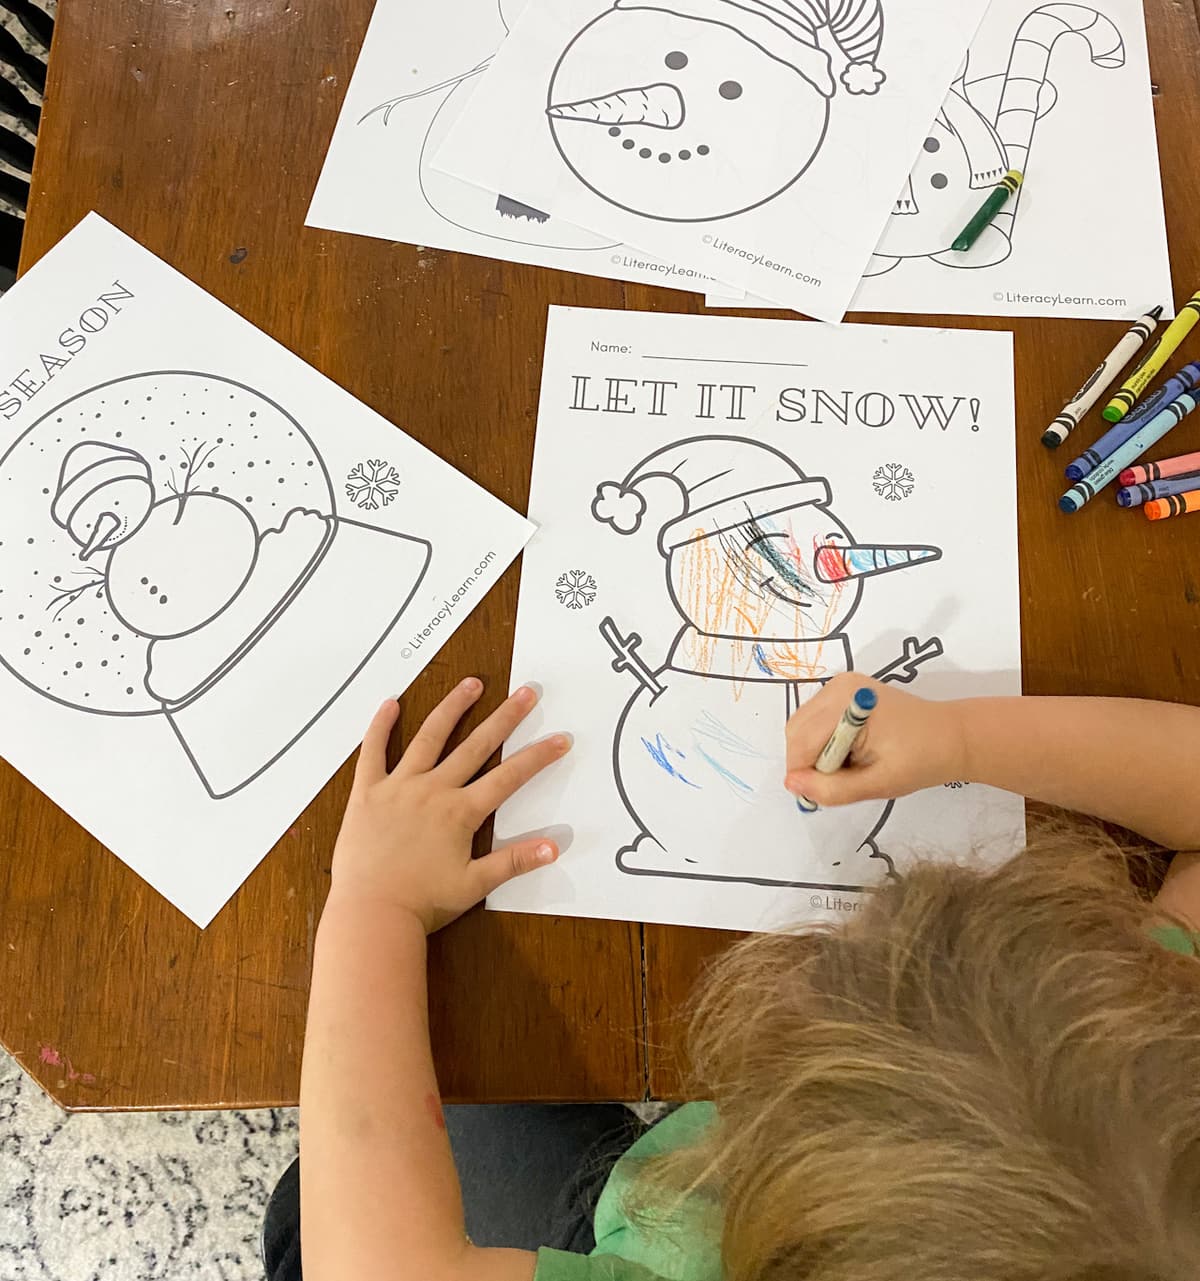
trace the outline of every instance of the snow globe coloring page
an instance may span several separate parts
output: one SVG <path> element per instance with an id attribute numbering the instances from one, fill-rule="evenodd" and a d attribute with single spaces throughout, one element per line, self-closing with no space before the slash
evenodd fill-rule
<path id="1" fill-rule="evenodd" d="M 532 528 L 522 518 L 93 213 L 17 283 L 0 304 L 0 344 L 20 362 L 0 394 L 6 434 L 0 447 L 0 749 L 9 762 L 199 925 L 206 923 L 355 747 L 375 706 L 406 688 L 518 552 Z"/>

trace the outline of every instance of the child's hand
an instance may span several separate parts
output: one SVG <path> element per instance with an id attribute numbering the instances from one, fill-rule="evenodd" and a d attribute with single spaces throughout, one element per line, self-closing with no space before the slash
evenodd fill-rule
<path id="1" fill-rule="evenodd" d="M 867 799 L 892 798 L 961 778 L 965 765 L 964 739 L 955 702 L 930 701 L 905 693 L 856 672 L 837 676 L 789 718 L 786 728 L 787 789 L 795 794 L 804 795 L 822 806 L 834 806 Z M 834 774 L 819 773 L 812 767 L 858 688 L 871 687 L 878 696 L 878 702 L 845 766 Z"/>
<path id="2" fill-rule="evenodd" d="M 388 901 L 414 913 L 429 934 L 449 923 L 506 881 L 558 858 L 554 842 L 542 838 L 521 842 L 473 860 L 472 837 L 492 812 L 529 780 L 569 750 L 570 741 L 564 734 L 534 742 L 473 782 L 477 773 L 537 703 L 536 693 L 528 687 L 520 688 L 439 764 L 450 734 L 483 691 L 482 681 L 470 677 L 457 686 L 427 718 L 390 775 L 385 762 L 389 737 L 398 717 L 399 705 L 391 699 L 375 715 L 361 748 L 352 790 L 334 853 L 332 895 Z"/>

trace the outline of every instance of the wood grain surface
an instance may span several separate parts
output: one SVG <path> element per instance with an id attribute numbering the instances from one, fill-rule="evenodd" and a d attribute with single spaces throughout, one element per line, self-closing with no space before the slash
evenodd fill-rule
<path id="1" fill-rule="evenodd" d="M 547 306 L 551 303 L 689 312 L 700 310 L 697 297 L 305 228 L 302 221 L 370 13 L 370 0 L 181 0 L 61 0 L 22 265 L 26 269 L 92 208 L 497 495 L 525 510 Z M 330 854 L 351 772 L 343 767 L 210 927 L 201 933 L 12 770 L 0 764 L 0 1038 L 52 1094 L 71 1109 L 281 1104 L 295 1102 L 314 932 L 328 884 Z M 718 932 L 474 912 L 434 940 L 431 960 L 434 1039 L 440 1077 L 448 1099 L 586 1099 L 670 1096 L 681 1089 L 681 1008 L 704 961 L 732 937 Z M 1062 466 L 1037 444 L 1040 431 L 1113 341 L 1113 325 L 1070 321 L 974 321 L 947 317 L 948 324 L 1016 331 L 1025 690 L 1031 693 L 1106 693 L 1200 700 L 1200 530 L 1184 519 L 1153 526 L 1101 503 L 1070 520 L 1055 511 Z M 1146 0 L 1176 294 L 1200 283 L 1200 183 L 1193 157 L 1200 130 L 1200 28 L 1192 1 Z M 488 681 L 490 707 L 506 688 L 518 581 L 515 567 L 474 612 L 402 702 L 406 735 L 457 677 L 475 671 Z M 1120 197 L 1115 165 L 1102 167 L 1084 201 Z M 937 325 L 937 318 L 871 318 Z"/>

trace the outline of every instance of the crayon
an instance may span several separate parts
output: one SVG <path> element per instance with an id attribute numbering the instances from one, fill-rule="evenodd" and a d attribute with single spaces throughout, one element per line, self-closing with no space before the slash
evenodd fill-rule
<path id="1" fill-rule="evenodd" d="M 1158 340 L 1145 355 L 1102 412 L 1102 417 L 1109 422 L 1118 422 L 1130 411 L 1149 383 L 1190 332 L 1200 317 L 1200 291 L 1190 298 Z"/>
<path id="2" fill-rule="evenodd" d="M 1118 478 L 1120 485 L 1127 486 L 1192 473 L 1200 473 L 1200 451 L 1197 451 L 1131 467 L 1122 472 Z"/>
<path id="3" fill-rule="evenodd" d="M 1041 443 L 1049 449 L 1057 448 L 1074 429 L 1116 379 L 1120 371 L 1152 334 L 1163 311 L 1161 304 L 1138 319 L 1041 436 Z"/>
<path id="4" fill-rule="evenodd" d="M 1011 196 L 1017 192 L 1023 181 L 1023 175 L 1020 170 L 1010 169 L 998 185 L 988 196 L 982 205 L 953 242 L 952 249 L 961 252 L 969 250 L 1003 207 Z"/>
<path id="5" fill-rule="evenodd" d="M 1200 487 L 1200 474 L 1187 474 L 1170 479 L 1150 481 L 1120 488 L 1117 493 L 1117 504 L 1124 507 L 1139 506 L 1147 502 L 1189 492 Z"/>
<path id="6" fill-rule="evenodd" d="M 1142 509 L 1148 520 L 1160 520 L 1200 511 L 1200 488 L 1182 494 L 1149 502 Z"/>
<path id="7" fill-rule="evenodd" d="M 1084 479 L 1078 482 L 1059 499 L 1058 506 L 1063 512 L 1072 513 L 1078 510 L 1119 475 L 1121 471 L 1160 439 L 1198 406 L 1198 398 L 1186 392 L 1147 423 L 1127 441 L 1110 455 Z M 1161 500 L 1169 503 L 1174 499 Z"/>
<path id="8" fill-rule="evenodd" d="M 1137 406 L 1136 410 L 1107 431 L 1065 469 L 1066 477 L 1073 481 L 1081 480 L 1103 460 L 1164 408 L 1185 391 L 1189 391 L 1200 382 L 1200 360 L 1184 366 L 1153 393 Z"/>
<path id="9" fill-rule="evenodd" d="M 840 721 L 817 758 L 814 768 L 821 773 L 831 774 L 840 769 L 851 752 L 871 713 L 876 708 L 877 698 L 876 692 L 867 686 L 858 690 L 844 712 Z M 815 802 L 803 796 L 795 796 L 796 803 L 801 812 L 812 813 L 819 808 Z"/>

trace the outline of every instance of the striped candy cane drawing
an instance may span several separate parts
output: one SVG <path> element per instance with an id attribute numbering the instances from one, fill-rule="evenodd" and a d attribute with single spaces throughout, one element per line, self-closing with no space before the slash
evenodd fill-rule
<path id="1" fill-rule="evenodd" d="M 1091 6 L 1054 2 L 1030 11 L 1019 25 L 1003 75 L 970 79 L 967 62 L 954 82 L 892 213 L 888 226 L 866 275 L 879 275 L 896 267 L 904 259 L 927 257 L 943 265 L 963 269 L 987 268 L 1007 259 L 1012 251 L 1013 227 L 1021 192 L 1006 205 L 967 256 L 951 251 L 950 242 L 963 223 L 962 212 L 972 208 L 971 191 L 993 187 L 1010 167 L 1028 174 L 1032 144 L 1038 121 L 1056 105 L 1059 90 L 1049 76 L 1052 57 L 1062 38 L 1077 35 L 1085 42 L 1092 67 L 1111 70 L 1124 66 L 1126 49 L 1120 32 L 1109 18 Z M 992 114 L 982 104 L 998 102 Z"/>

